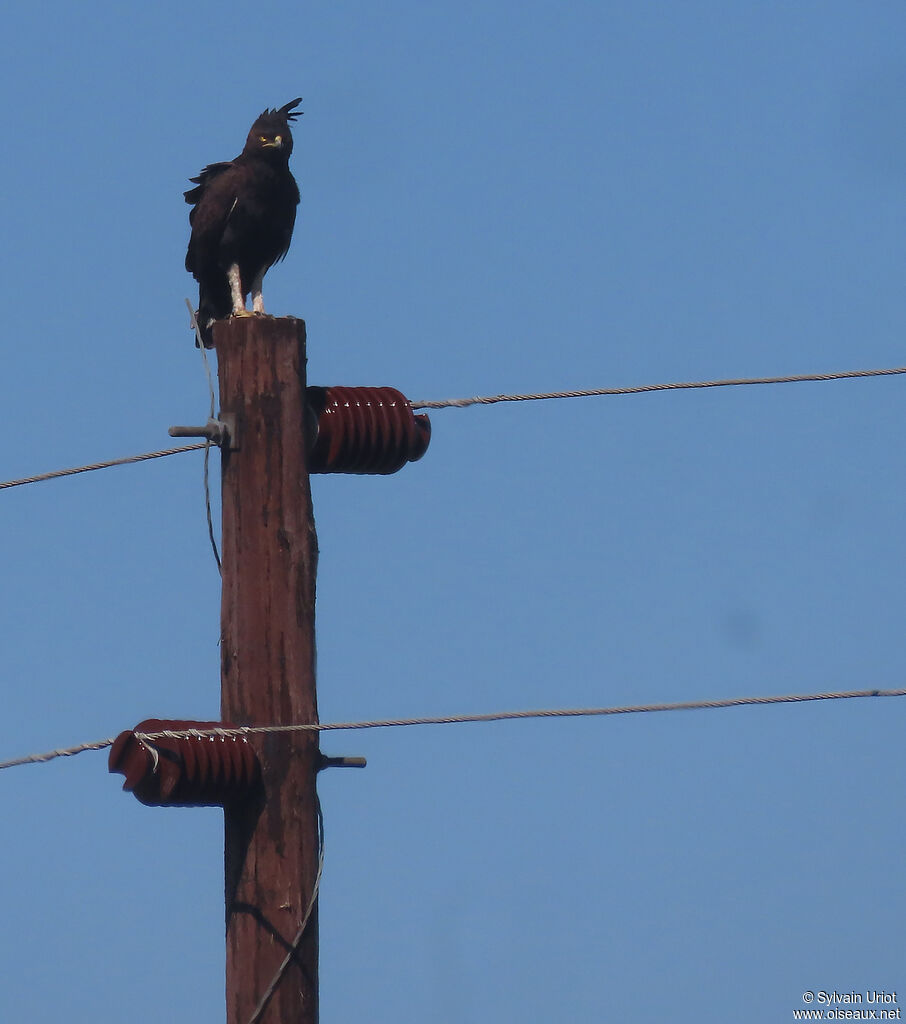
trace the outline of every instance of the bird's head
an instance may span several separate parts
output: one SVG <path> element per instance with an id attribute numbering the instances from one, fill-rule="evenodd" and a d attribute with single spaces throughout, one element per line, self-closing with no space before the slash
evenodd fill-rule
<path id="1" fill-rule="evenodd" d="M 300 116 L 302 112 L 293 110 L 301 101 L 301 97 L 288 103 L 277 110 L 267 109 L 262 112 L 253 124 L 248 136 L 244 151 L 247 154 L 251 153 L 262 154 L 272 158 L 288 160 L 293 148 L 293 140 L 289 122 Z"/>

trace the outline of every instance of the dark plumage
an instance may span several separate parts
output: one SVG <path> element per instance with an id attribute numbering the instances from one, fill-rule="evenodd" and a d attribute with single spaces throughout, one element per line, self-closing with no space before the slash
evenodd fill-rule
<path id="1" fill-rule="evenodd" d="M 211 346 L 212 321 L 235 315 L 250 315 L 246 308 L 246 297 L 251 291 L 254 313 L 263 313 L 262 280 L 267 270 L 286 255 L 292 235 L 300 193 L 287 163 L 294 147 L 289 123 L 301 114 L 292 110 L 302 101 L 299 97 L 277 110 L 264 110 L 252 126 L 242 153 L 235 160 L 207 165 L 197 177 L 189 179 L 197 185 L 183 195 L 192 208 L 189 217 L 191 232 L 185 265 L 199 283 L 199 302 L 197 319 L 206 348 Z"/>

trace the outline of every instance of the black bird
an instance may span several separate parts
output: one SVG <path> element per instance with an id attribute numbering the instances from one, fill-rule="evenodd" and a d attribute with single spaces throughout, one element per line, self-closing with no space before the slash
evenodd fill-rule
<path id="1" fill-rule="evenodd" d="M 293 109 L 302 101 L 298 97 L 277 110 L 264 110 L 252 126 L 242 153 L 232 161 L 210 164 L 191 180 L 196 186 L 183 194 L 192 208 L 189 215 L 191 231 L 185 265 L 199 283 L 197 321 L 206 347 L 212 347 L 212 321 L 228 317 L 263 313 L 262 282 L 267 269 L 287 254 L 292 235 L 300 193 L 288 165 L 293 146 L 290 122 L 302 113 Z M 246 309 L 246 296 L 252 292 L 252 312 Z"/>

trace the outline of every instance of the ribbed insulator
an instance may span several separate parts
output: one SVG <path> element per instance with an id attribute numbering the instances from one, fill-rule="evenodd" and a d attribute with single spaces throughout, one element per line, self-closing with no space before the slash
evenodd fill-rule
<path id="1" fill-rule="evenodd" d="M 150 719 L 142 722 L 133 730 L 122 732 L 113 743 L 108 760 L 109 771 L 124 774 L 123 790 L 134 794 L 140 802 L 150 806 L 220 806 L 248 792 L 260 779 L 260 768 L 254 749 L 245 737 L 233 735 L 210 735 L 175 738 L 161 737 L 151 740 L 140 740 L 135 733 L 150 734 L 167 731 L 202 730 L 232 727 L 225 723 Z"/>
<path id="2" fill-rule="evenodd" d="M 431 428 L 427 414 L 414 414 L 406 397 L 392 387 L 334 387 L 307 387 L 307 404 L 317 421 L 317 432 L 310 454 L 309 473 L 390 474 L 400 470 L 407 462 L 419 460 L 427 449 L 430 440 Z"/>

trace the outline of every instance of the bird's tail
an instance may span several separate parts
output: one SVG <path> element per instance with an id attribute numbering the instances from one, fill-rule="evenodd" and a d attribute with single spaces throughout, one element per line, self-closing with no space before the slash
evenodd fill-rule
<path id="1" fill-rule="evenodd" d="M 195 319 L 195 323 L 193 329 L 197 327 L 196 333 L 195 344 L 197 349 L 199 346 L 199 337 L 204 347 L 208 349 L 213 348 L 213 323 L 216 321 L 206 313 L 202 307 L 194 313 Z"/>
<path id="2" fill-rule="evenodd" d="M 199 302 L 198 309 L 195 314 L 196 320 L 203 344 L 207 348 L 213 348 L 213 337 L 212 330 L 214 321 L 230 316 L 231 304 L 228 284 L 224 281 L 223 285 L 212 288 L 202 283 L 199 288 Z M 198 339 L 196 335 L 196 347 L 198 347 Z"/>

